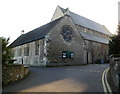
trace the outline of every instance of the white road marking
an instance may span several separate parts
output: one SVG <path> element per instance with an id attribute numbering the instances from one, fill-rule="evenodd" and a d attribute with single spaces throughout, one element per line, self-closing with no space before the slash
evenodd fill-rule
<path id="1" fill-rule="evenodd" d="M 69 71 L 70 70 L 76 71 L 76 70 L 80 71 L 89 72 L 101 72 L 97 70 L 87 70 L 75 69 L 64 69 Z"/>
<path id="2" fill-rule="evenodd" d="M 106 81 L 105 79 L 108 90 L 108 92 L 110 92 L 112 94 L 112 91 L 108 83 L 107 79 L 107 75 L 109 68 L 107 68 L 105 77 Z"/>
<path id="3" fill-rule="evenodd" d="M 107 90 L 104 82 L 104 77 L 106 70 L 105 70 L 102 75 L 102 81 L 104 92 L 105 93 L 107 94 Z"/>
<path id="4" fill-rule="evenodd" d="M 112 94 L 112 92 L 107 80 L 107 73 L 109 69 L 108 67 L 103 73 L 102 76 L 102 81 L 104 92 L 106 94 L 110 93 L 111 94 Z"/>

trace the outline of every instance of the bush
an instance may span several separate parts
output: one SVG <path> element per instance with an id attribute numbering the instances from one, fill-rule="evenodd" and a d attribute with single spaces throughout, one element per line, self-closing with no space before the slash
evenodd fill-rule
<path id="1" fill-rule="evenodd" d="M 118 25 L 118 28 L 117 35 L 112 36 L 110 41 L 109 42 L 109 53 L 110 55 L 115 54 L 120 54 L 120 25 Z"/>
<path id="2" fill-rule="evenodd" d="M 1 37 L 0 36 L 0 40 L 2 41 L 2 62 L 3 64 L 12 60 L 13 55 L 10 47 L 8 46 L 9 42 L 9 38 L 5 39 L 7 38 Z"/>

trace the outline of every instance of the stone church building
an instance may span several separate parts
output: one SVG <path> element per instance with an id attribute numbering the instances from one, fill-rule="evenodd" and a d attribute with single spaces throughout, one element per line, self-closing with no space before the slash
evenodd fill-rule
<path id="1" fill-rule="evenodd" d="M 88 19 L 70 11 L 68 8 L 64 9 L 59 6 L 57 6 L 57 7 L 50 22 L 27 33 L 20 36 L 10 45 L 14 54 L 14 59 L 16 59 L 15 63 L 23 64 L 33 66 L 51 66 L 70 65 L 79 65 L 93 63 L 97 62 L 100 60 L 107 60 L 109 38 L 111 34 L 104 25 L 100 25 L 100 24 Z"/>

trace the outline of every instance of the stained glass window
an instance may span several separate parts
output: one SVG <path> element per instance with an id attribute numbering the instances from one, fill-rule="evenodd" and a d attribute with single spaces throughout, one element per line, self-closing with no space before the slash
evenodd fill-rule
<path id="1" fill-rule="evenodd" d="M 69 25 L 64 25 L 62 28 L 61 33 L 63 37 L 63 38 L 65 41 L 69 41 L 72 40 L 73 34 L 73 28 Z"/>

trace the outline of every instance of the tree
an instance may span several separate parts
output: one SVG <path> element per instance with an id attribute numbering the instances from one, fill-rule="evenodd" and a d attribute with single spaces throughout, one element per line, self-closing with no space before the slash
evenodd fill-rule
<path id="1" fill-rule="evenodd" d="M 9 38 L 5 39 L 7 38 L 1 37 L 0 36 L 0 40 L 2 40 L 2 62 L 3 64 L 7 62 L 10 62 L 12 59 L 12 55 L 13 57 L 11 49 L 8 45 L 9 43 Z"/>
<path id="2" fill-rule="evenodd" d="M 118 31 L 117 32 L 119 37 L 120 35 L 120 23 L 118 26 Z"/>
<path id="3" fill-rule="evenodd" d="M 120 25 L 118 25 L 118 28 L 117 35 L 112 36 L 110 41 L 109 42 L 109 52 L 110 56 L 112 54 L 120 54 Z"/>

